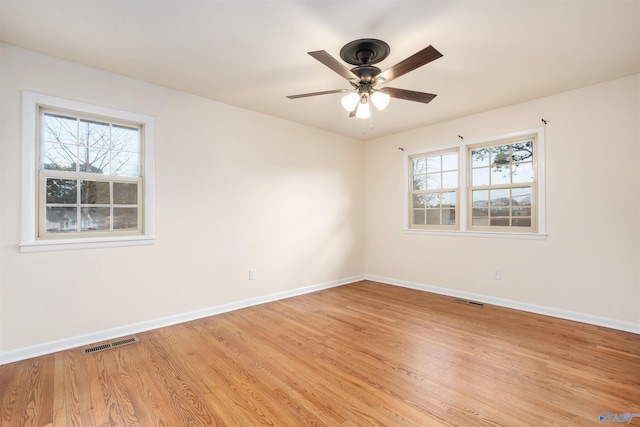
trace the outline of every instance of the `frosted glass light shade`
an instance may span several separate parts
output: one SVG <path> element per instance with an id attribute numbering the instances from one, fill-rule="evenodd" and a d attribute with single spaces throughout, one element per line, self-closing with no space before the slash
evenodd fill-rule
<path id="1" fill-rule="evenodd" d="M 360 96 L 357 92 L 353 92 L 343 97 L 341 101 L 343 107 L 346 111 L 351 112 L 355 109 L 356 105 L 360 102 Z"/>
<path id="2" fill-rule="evenodd" d="M 382 110 L 386 108 L 389 103 L 390 99 L 390 95 L 387 94 L 379 91 L 375 91 L 371 96 L 371 100 L 378 110 Z"/>
<path id="3" fill-rule="evenodd" d="M 362 103 L 362 101 L 358 106 L 356 113 L 356 117 L 361 119 L 365 119 L 370 117 L 371 115 L 370 104 L 367 102 Z"/>

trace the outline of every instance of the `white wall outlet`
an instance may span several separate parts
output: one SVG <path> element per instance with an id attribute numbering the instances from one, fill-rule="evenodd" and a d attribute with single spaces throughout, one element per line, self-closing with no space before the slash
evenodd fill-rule
<path id="1" fill-rule="evenodd" d="M 501 270 L 497 269 L 493 269 L 495 270 L 492 270 L 492 278 L 495 280 L 500 280 L 501 278 Z"/>
<path id="2" fill-rule="evenodd" d="M 257 274 L 256 269 L 249 269 L 249 280 L 256 280 L 256 276 Z"/>

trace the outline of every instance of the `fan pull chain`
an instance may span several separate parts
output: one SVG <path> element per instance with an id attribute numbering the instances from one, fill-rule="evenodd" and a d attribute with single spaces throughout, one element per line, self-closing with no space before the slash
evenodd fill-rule
<path id="1" fill-rule="evenodd" d="M 370 109 L 371 113 L 370 114 L 370 126 L 369 128 L 371 131 L 373 128 L 373 114 L 374 116 L 373 110 L 375 109 L 371 108 Z M 365 136 L 367 135 L 367 131 L 368 129 L 366 129 L 363 131 L 363 135 Z"/>

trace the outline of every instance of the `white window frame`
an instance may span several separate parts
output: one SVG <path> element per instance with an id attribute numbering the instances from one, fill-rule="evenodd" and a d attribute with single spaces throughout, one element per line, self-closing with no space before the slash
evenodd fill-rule
<path id="1" fill-rule="evenodd" d="M 457 180 L 460 180 L 460 154 L 458 148 L 438 150 L 409 155 L 407 157 L 409 170 L 408 179 L 409 179 L 408 188 L 409 193 L 407 198 L 409 213 L 407 220 L 410 228 L 413 230 L 459 230 L 460 204 L 460 184 L 458 181 L 456 187 L 444 187 L 441 180 L 439 188 L 428 189 L 428 177 L 430 174 L 441 175 L 443 171 L 439 170 L 435 172 L 429 173 L 425 164 L 425 174 L 427 178 L 427 187 L 423 190 L 417 190 L 413 188 L 413 182 L 414 172 L 411 165 L 414 159 L 434 157 L 440 157 L 451 154 L 456 154 L 456 167 L 455 171 Z M 454 210 L 456 219 L 455 224 L 415 224 L 413 217 L 414 212 L 413 195 L 420 194 L 428 195 L 431 194 L 448 193 L 452 191 L 455 195 Z M 450 209 L 440 206 L 438 209 L 442 215 L 442 211 Z M 444 172 L 455 172 L 453 170 Z M 425 220 L 427 215 L 425 211 Z"/>
<path id="2" fill-rule="evenodd" d="M 426 148 L 419 150 L 405 152 L 403 156 L 404 164 L 404 209 L 403 232 L 409 234 L 463 236 L 489 238 L 504 238 L 542 240 L 546 239 L 545 198 L 545 127 L 538 127 L 530 129 L 500 135 Z M 523 138 L 528 136 L 536 137 L 534 166 L 536 183 L 535 212 L 534 216 L 537 221 L 533 231 L 519 232 L 513 229 L 487 230 L 476 231 L 470 225 L 470 211 L 469 207 L 470 199 L 470 183 L 469 176 L 470 170 L 469 153 L 472 146 L 491 145 L 502 141 Z M 410 158 L 415 156 L 454 150 L 458 150 L 459 156 L 459 181 L 458 230 L 410 228 L 410 199 L 411 195 L 410 180 Z"/>
<path id="3" fill-rule="evenodd" d="M 155 239 L 154 212 L 154 118 L 150 116 L 27 91 L 22 92 L 22 170 L 21 203 L 22 215 L 20 252 L 29 252 L 97 248 L 120 246 L 152 245 Z M 141 126 L 143 146 L 141 164 L 143 172 L 142 187 L 142 204 L 142 232 L 137 234 L 103 235 L 78 234 L 72 237 L 63 235 L 52 238 L 39 238 L 38 194 L 41 189 L 39 149 L 40 140 L 39 129 L 40 109 L 65 110 L 80 115 L 98 116 L 120 121 L 136 123 Z"/>

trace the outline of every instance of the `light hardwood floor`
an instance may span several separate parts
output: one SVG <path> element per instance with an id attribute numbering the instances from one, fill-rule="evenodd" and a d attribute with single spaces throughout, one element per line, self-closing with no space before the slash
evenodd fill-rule
<path id="1" fill-rule="evenodd" d="M 139 334 L 140 342 L 84 356 L 76 349 L 0 366 L 1 426 L 356 426 L 544 426 L 602 425 L 598 417 L 605 411 L 613 415 L 640 413 L 640 335 L 491 306 L 480 308 L 452 302 L 452 298 L 365 281 Z M 640 425 L 640 417 L 632 419 L 630 425 Z"/>

